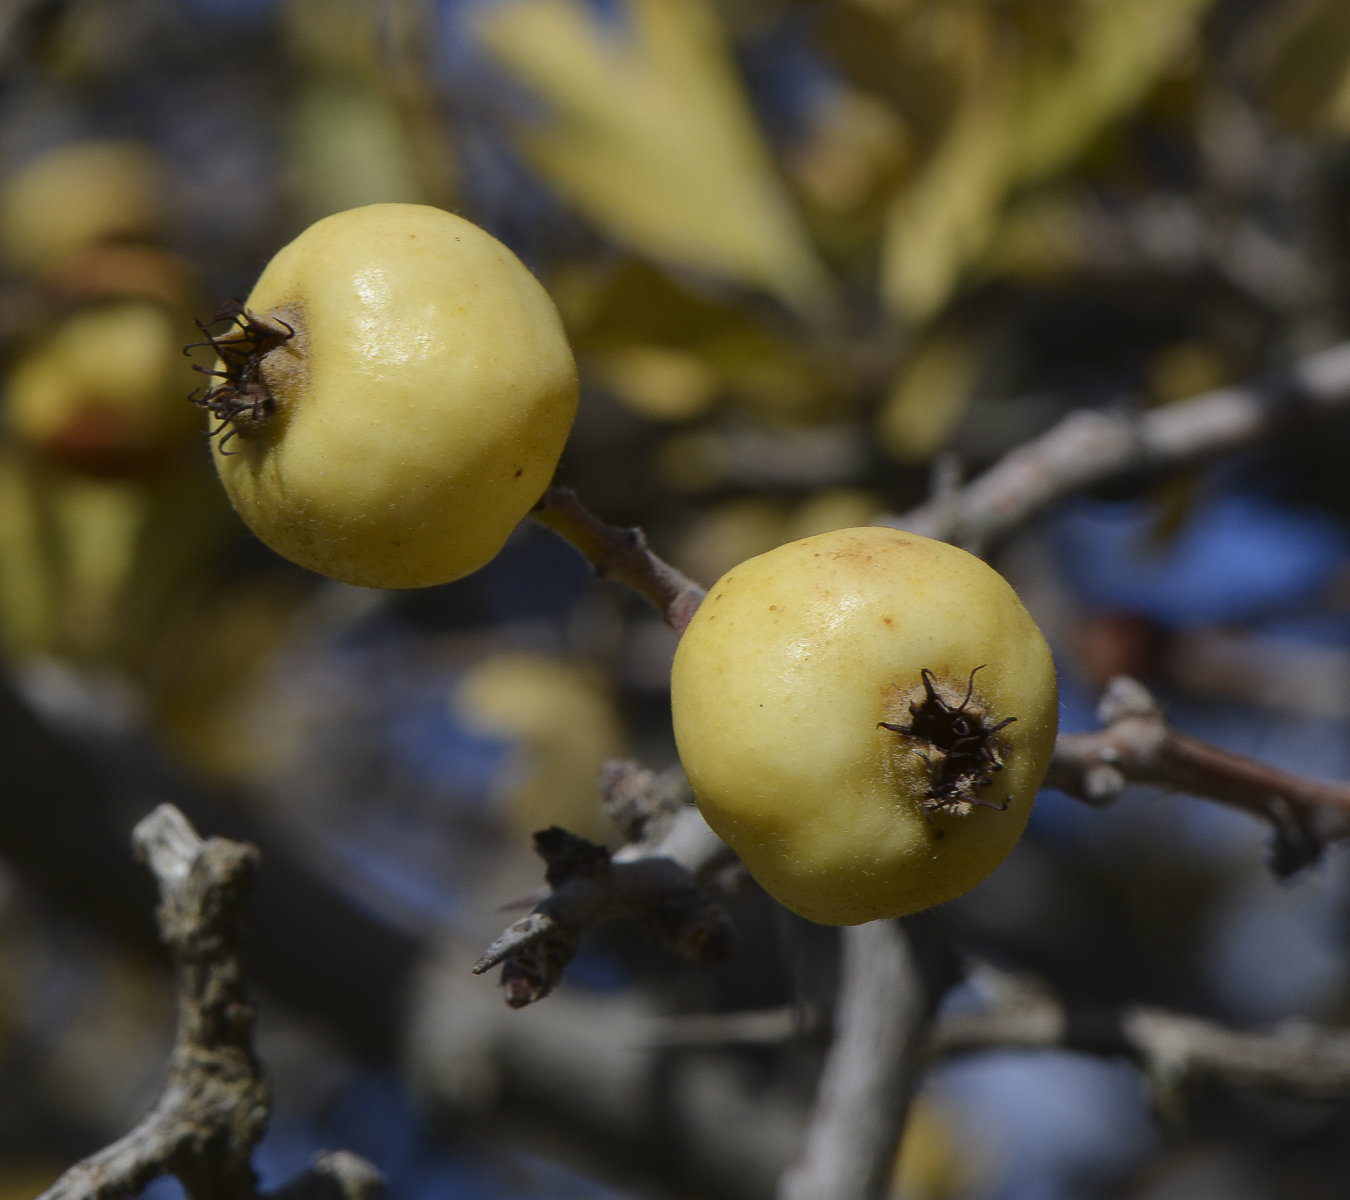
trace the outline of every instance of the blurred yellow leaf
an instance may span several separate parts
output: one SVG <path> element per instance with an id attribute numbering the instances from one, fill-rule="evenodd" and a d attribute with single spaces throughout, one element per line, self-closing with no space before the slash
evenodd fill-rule
<path id="1" fill-rule="evenodd" d="M 1142 102 L 1166 69 L 1188 45 L 1210 0 L 1078 0 L 1062 6 L 1057 26 L 1015 32 L 998 24 L 991 10 L 974 6 L 946 13 L 947 41 L 956 47 L 959 98 L 923 169 L 895 194 L 888 216 L 882 274 L 882 294 L 890 309 L 916 323 L 929 318 L 947 302 L 966 268 L 985 251 L 1009 191 L 1050 177 L 1071 166 L 1103 128 Z"/>
<path id="2" fill-rule="evenodd" d="M 834 415 L 845 398 L 841 375 L 812 360 L 780 331 L 759 325 L 741 308 L 717 303 L 681 288 L 649 264 L 632 261 L 603 274 L 579 268 L 559 273 L 550 283 L 579 357 L 626 405 L 654 419 L 686 419 L 723 400 L 761 419 L 777 423 L 811 421 Z"/>
<path id="3" fill-rule="evenodd" d="M 1046 177 L 1069 165 L 1105 125 L 1140 103 L 1162 73 L 1188 45 L 1212 0 L 1080 0 L 1067 51 L 1030 56 L 1015 147 L 1017 182 L 1032 182 Z"/>
<path id="4" fill-rule="evenodd" d="M 285 740 L 294 730 L 257 696 L 267 690 L 266 669 L 296 630 L 297 613 L 302 614 L 307 589 L 293 575 L 276 573 L 211 587 L 191 587 L 177 610 L 167 616 L 159 610 L 161 625 L 143 672 L 158 725 L 173 749 L 205 777 L 220 780 L 259 779 L 279 770 L 294 746 Z M 257 709 L 267 714 L 259 721 Z"/>
<path id="5" fill-rule="evenodd" d="M 787 540 L 787 516 L 781 504 L 763 497 L 745 497 L 715 506 L 703 513 L 678 541 L 673 557 L 677 565 L 702 585 L 710 586 L 724 573 L 745 560 L 777 547 Z"/>
<path id="6" fill-rule="evenodd" d="M 428 59 L 436 43 L 433 11 L 427 0 L 288 0 L 282 9 L 281 36 L 287 52 L 302 65 L 297 73 L 303 82 L 291 116 L 291 141 L 297 162 L 292 166 L 304 213 L 312 218 L 357 205 L 382 200 L 412 200 L 450 208 L 457 194 L 457 166 L 443 105 L 430 78 Z M 359 198 L 343 203 L 344 192 Z"/>
<path id="7" fill-rule="evenodd" d="M 901 463 L 914 464 L 925 462 L 949 440 L 966 409 L 982 363 L 978 346 L 967 334 L 943 333 L 932 337 L 916 351 L 902 369 L 878 414 L 877 439 L 883 451 Z"/>
<path id="8" fill-rule="evenodd" d="M 22 1159 L 7 1161 L 0 1165 L 0 1200 L 27 1200 L 46 1191 L 64 1171 L 66 1164 L 50 1159 Z"/>
<path id="9" fill-rule="evenodd" d="M 678 492 L 689 494 L 710 491 L 723 484 L 732 465 L 731 455 L 723 437 L 714 429 L 702 428 L 674 434 L 666 438 L 656 454 L 656 470 L 662 483 Z"/>
<path id="10" fill-rule="evenodd" d="M 28 162 L 5 181 L 0 193 L 0 251 L 7 265 L 22 272 L 45 271 L 97 243 L 120 240 L 154 240 L 164 235 L 167 180 L 166 169 L 150 147 L 137 141 L 108 139 L 72 142 L 47 151 Z"/>
<path id="11" fill-rule="evenodd" d="M 892 1200 L 955 1200 L 972 1194 L 975 1187 L 987 1173 L 988 1147 L 980 1143 L 971 1145 L 971 1131 L 958 1126 L 955 1117 L 942 1106 L 921 1097 L 912 1105 L 895 1162 L 890 1195 Z"/>
<path id="12" fill-rule="evenodd" d="M 787 166 L 796 184 L 813 204 L 831 213 L 848 213 L 860 207 L 883 181 L 893 181 L 912 152 L 910 133 L 894 107 L 857 89 L 840 86 L 829 92 L 818 106 L 808 137 L 793 151 Z"/>
<path id="13" fill-rule="evenodd" d="M 643 416 L 660 421 L 679 421 L 702 415 L 712 403 L 718 388 L 717 376 L 701 358 L 687 351 L 652 345 L 633 345 L 616 349 L 596 359 L 593 370 L 600 382 L 628 407 Z"/>
<path id="14" fill-rule="evenodd" d="M 783 533 L 783 541 L 792 541 L 840 529 L 853 528 L 868 525 L 878 515 L 885 511 L 885 503 L 874 493 L 856 488 L 829 488 L 817 492 L 803 500 L 789 519 Z"/>
<path id="15" fill-rule="evenodd" d="M 117 599 L 129 580 L 147 510 L 145 494 L 136 484 L 90 480 L 71 475 L 53 479 L 52 498 L 64 568 L 62 616 L 63 632 L 69 648 L 78 653 L 99 653 L 110 644 Z"/>
<path id="16" fill-rule="evenodd" d="M 1287 124 L 1299 130 L 1324 130 L 1342 136 L 1350 136 L 1350 6 L 1342 0 L 1316 0 L 1312 3 L 1285 6 L 1274 13 L 1274 27 L 1266 29 L 1268 62 L 1263 81 L 1265 98 L 1272 112 Z"/>
<path id="17" fill-rule="evenodd" d="M 50 649 L 55 639 L 56 596 L 50 515 L 40 473 L 20 455 L 7 446 L 0 449 L 0 638 L 7 653 L 20 655 Z"/>
<path id="18" fill-rule="evenodd" d="M 615 239 L 655 259 L 772 293 L 801 313 L 817 313 L 830 304 L 831 286 L 782 187 L 742 87 L 716 12 L 703 0 L 617 0 L 620 17 L 608 20 L 581 0 L 507 0 L 489 9 L 478 25 L 485 44 L 500 64 L 549 106 L 550 121 L 518 132 L 530 162 L 573 204 Z"/>
<path id="19" fill-rule="evenodd" d="M 1145 370 L 1149 392 L 1154 400 L 1164 404 L 1191 398 L 1201 393 L 1224 386 L 1232 380 L 1233 370 L 1227 354 L 1215 343 L 1202 340 L 1189 340 L 1166 346 L 1151 356 Z"/>
<path id="20" fill-rule="evenodd" d="M 1065 188 L 1034 193 L 1012 203 L 1005 209 L 979 265 L 980 273 L 987 276 L 1009 275 L 1036 281 L 1050 280 L 1085 264 L 1091 233 L 1081 199 Z"/>
<path id="21" fill-rule="evenodd" d="M 982 251 L 993 229 L 1009 181 L 1018 81 L 1013 53 L 996 46 L 990 30 L 978 21 L 971 23 L 966 51 L 964 94 L 936 150 L 914 182 L 895 196 L 888 214 L 882 265 L 882 292 L 890 308 L 914 322 L 925 320 L 944 304 L 955 287 L 964 268 Z"/>

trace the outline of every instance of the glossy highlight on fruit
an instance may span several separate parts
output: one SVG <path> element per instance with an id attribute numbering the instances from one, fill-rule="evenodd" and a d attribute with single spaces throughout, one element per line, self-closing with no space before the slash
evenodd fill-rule
<path id="1" fill-rule="evenodd" d="M 681 639 L 672 672 L 672 709 L 679 753 L 703 815 L 768 892 L 797 914 L 824 924 L 855 924 L 919 911 L 958 896 L 992 873 L 1021 835 L 1053 751 L 1058 721 L 1054 664 L 1042 635 L 1008 583 L 978 558 L 949 545 L 891 528 L 843 529 L 790 543 L 733 567 L 710 591 Z"/>
<path id="2" fill-rule="evenodd" d="M 214 455 L 219 475 L 241 517 L 268 546 L 303 566 L 356 586 L 418 588 L 461 578 L 489 561 L 550 482 L 578 403 L 576 368 L 556 311 L 544 288 L 506 247 L 469 222 L 439 209 L 413 204 L 375 204 L 323 218 L 278 252 L 264 271 L 231 331 L 215 337 L 224 350 L 208 401 L 215 417 Z"/>

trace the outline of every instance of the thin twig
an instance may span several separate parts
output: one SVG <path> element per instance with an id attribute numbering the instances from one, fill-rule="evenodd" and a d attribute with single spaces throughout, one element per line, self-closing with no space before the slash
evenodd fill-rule
<path id="1" fill-rule="evenodd" d="M 551 485 L 530 515 L 539 523 L 553 530 L 574 546 L 591 564 L 598 576 L 626 585 L 647 599 L 673 629 L 683 632 L 705 595 L 705 590 L 650 551 L 641 528 L 623 528 L 606 524 L 584 507 L 571 489 Z"/>
<path id="2" fill-rule="evenodd" d="M 880 518 L 875 522 L 950 541 L 979 554 L 1064 496 L 1129 472 L 1177 467 L 1255 445 L 1292 423 L 1336 411 L 1350 402 L 1350 343 L 1343 343 L 1305 358 L 1286 371 L 1256 385 L 1221 389 L 1138 415 L 1115 414 L 1089 410 L 1071 413 L 1046 433 L 1014 449 L 963 489 L 939 496 L 904 514 Z"/>
<path id="3" fill-rule="evenodd" d="M 157 916 L 161 934 L 171 951 L 177 974 L 178 1026 L 165 1088 L 149 1114 L 126 1136 L 67 1170 L 38 1200 L 110 1200 L 137 1195 L 153 1178 L 175 1174 L 192 1200 L 253 1200 L 258 1194 L 250 1157 L 268 1122 L 270 1098 L 253 1046 L 254 1009 L 247 995 L 241 953 L 244 908 L 259 860 L 254 847 L 217 838 L 202 840 L 178 809 L 165 803 L 140 822 L 131 836 L 135 853 L 153 872 L 161 894 Z M 377 1171 L 358 1157 L 343 1152 L 320 1157 L 313 1168 L 283 1189 L 288 1199 L 368 1200 L 382 1185 Z"/>
<path id="4" fill-rule="evenodd" d="M 1318 860 L 1328 842 L 1350 836 L 1350 785 L 1315 781 L 1219 748 L 1179 732 L 1169 724 L 1156 700 L 1141 684 L 1124 676 L 1111 680 L 1098 711 L 1105 728 L 1095 733 L 1060 734 L 1046 783 L 1097 807 L 1112 803 L 1129 783 L 1145 784 L 1194 795 L 1249 812 L 1269 823 L 1276 833 L 1271 866 L 1283 878 Z"/>
<path id="5" fill-rule="evenodd" d="M 1233 1088 L 1319 1101 L 1350 1101 L 1350 1030 L 1314 1026 L 1305 1022 L 1288 1022 L 1268 1031 L 1238 1031 L 1207 1020 L 1150 1007 L 1092 1008 L 1080 1005 L 1068 1006 L 1038 985 L 982 964 L 978 974 L 998 999 L 989 1008 L 944 1014 L 934 1026 L 927 1050 L 932 1057 L 997 1049 L 1065 1049 L 1102 1056 L 1123 1056 L 1137 1063 L 1145 1073 L 1161 1116 L 1179 1120 L 1185 1088 L 1210 1079 Z"/>

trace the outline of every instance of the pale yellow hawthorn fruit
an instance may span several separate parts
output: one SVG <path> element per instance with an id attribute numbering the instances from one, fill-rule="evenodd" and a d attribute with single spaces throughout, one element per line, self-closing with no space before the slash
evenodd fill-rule
<path id="1" fill-rule="evenodd" d="M 674 726 L 680 756 L 703 815 L 767 891 L 792 911 L 819 923 L 845 925 L 910 914 L 958 896 L 986 877 L 1013 848 L 1024 827 L 1053 750 L 1057 723 L 1056 679 L 1050 652 L 1038 628 L 1004 579 L 977 558 L 957 548 L 903 531 L 875 527 L 837 530 L 784 545 L 732 568 L 710 591 L 680 641 L 671 679 Z"/>
<path id="2" fill-rule="evenodd" d="M 386 588 L 420 587 L 458 579 L 489 562 L 549 484 L 576 411 L 577 383 L 574 361 L 554 305 L 540 284 L 509 250 L 478 227 L 443 210 L 412 204 L 375 204 L 339 213 L 315 223 L 272 258 L 245 304 L 248 317 L 230 334 L 236 380 L 216 395 L 235 415 L 213 442 L 218 473 L 239 515 L 265 543 L 292 561 L 350 584 Z M 245 356 L 252 350 L 261 385 L 248 385 Z"/>
<path id="3" fill-rule="evenodd" d="M 167 171 L 148 146 L 132 140 L 108 139 L 73 142 L 51 149 L 25 164 L 0 186 L 0 258 L 13 269 L 39 274 L 99 242 L 122 240 L 158 240 L 164 232 Z"/>
<path id="4" fill-rule="evenodd" d="M 6 388 L 5 419 L 10 430 L 54 460 L 82 474 L 108 479 L 141 476 L 160 466 L 193 427 L 192 414 L 181 400 L 192 379 L 180 350 L 187 334 L 183 320 L 161 304 L 131 300 L 84 308 L 70 315 L 15 363 Z"/>
<path id="5" fill-rule="evenodd" d="M 555 824 L 597 843 L 615 842 L 617 827 L 604 811 L 596 782 L 605 761 L 621 754 L 625 748 L 622 724 L 603 676 L 581 665 L 546 655 L 508 651 L 490 656 L 468 669 L 451 700 L 454 714 L 484 734 L 514 743 L 513 761 L 499 782 L 506 821 L 526 845 L 534 832 Z"/>

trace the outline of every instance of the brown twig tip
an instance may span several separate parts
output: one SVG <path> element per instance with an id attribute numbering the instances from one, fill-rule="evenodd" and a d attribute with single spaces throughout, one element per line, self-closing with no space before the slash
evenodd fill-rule
<path id="1" fill-rule="evenodd" d="M 736 937 L 725 912 L 679 863 L 660 854 L 616 862 L 607 849 L 555 826 L 535 834 L 535 849 L 546 862 L 546 878 L 551 890 L 530 915 L 512 924 L 474 965 L 472 973 L 480 975 L 501 963 L 504 998 L 510 1007 L 522 1007 L 545 997 L 561 983 L 564 971 L 579 949 L 582 933 L 593 924 L 619 916 L 635 920 L 650 936 L 696 962 L 724 961 L 735 951 Z"/>
<path id="2" fill-rule="evenodd" d="M 1149 690 L 1133 679 L 1118 677 L 1109 684 L 1098 710 L 1105 727 L 1096 733 L 1060 734 L 1045 783 L 1096 806 L 1109 805 L 1133 782 L 1191 794 L 1246 811 L 1271 824 L 1275 834 L 1270 862 L 1273 872 L 1284 878 L 1317 861 L 1328 843 L 1350 836 L 1350 785 L 1311 780 L 1197 740 L 1172 728 Z"/>
<path id="3" fill-rule="evenodd" d="M 607 525 L 586 508 L 571 489 L 555 485 L 547 489 L 530 514 L 539 523 L 551 529 L 573 545 L 587 560 L 600 578 L 612 580 L 635 590 L 653 605 L 671 627 L 680 632 L 686 628 L 706 593 L 701 587 L 657 556 L 647 547 L 645 535 L 640 528 L 625 528 Z"/>
<path id="4" fill-rule="evenodd" d="M 471 972 L 475 975 L 482 975 L 508 958 L 522 954 L 555 930 L 556 922 L 545 913 L 536 911 L 509 926 L 492 944 L 474 965 Z"/>

